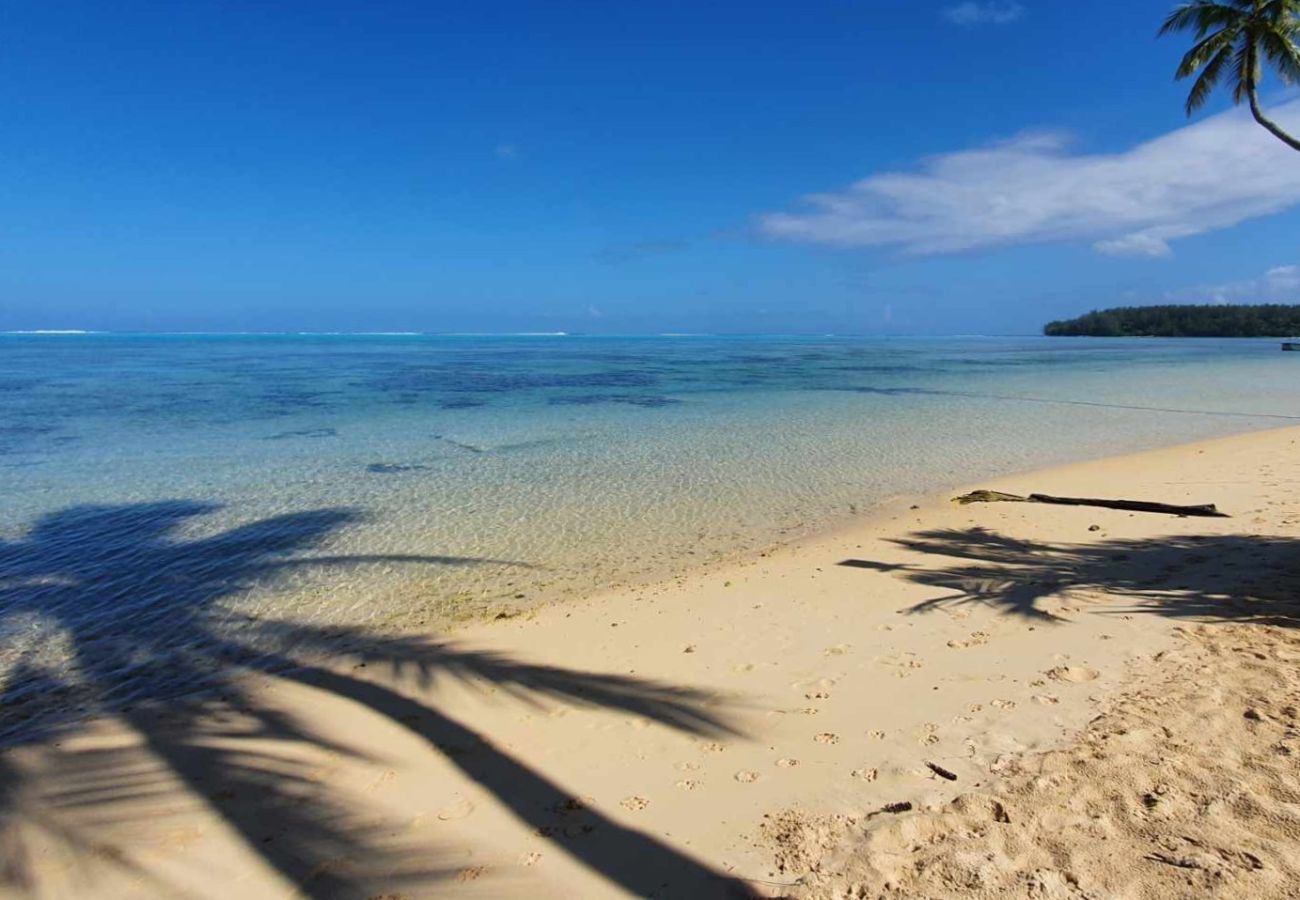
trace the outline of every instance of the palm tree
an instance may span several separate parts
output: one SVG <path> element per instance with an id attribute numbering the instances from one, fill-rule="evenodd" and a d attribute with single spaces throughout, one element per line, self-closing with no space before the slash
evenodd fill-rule
<path id="1" fill-rule="evenodd" d="M 1290 135 L 1265 115 L 1260 107 L 1257 93 L 1262 74 L 1262 61 L 1267 60 L 1286 84 L 1300 83 L 1300 50 L 1296 43 L 1300 35 L 1300 0 L 1193 0 L 1184 4 L 1169 15 L 1159 32 L 1161 36 L 1178 31 L 1193 31 L 1197 42 L 1184 56 L 1176 72 L 1177 81 L 1199 73 L 1186 103 L 1186 111 L 1189 116 L 1204 104 L 1212 90 L 1226 74 L 1231 83 L 1235 103 L 1248 102 L 1253 116 L 1258 123 L 1294 150 L 1300 151 L 1300 140 Z"/>

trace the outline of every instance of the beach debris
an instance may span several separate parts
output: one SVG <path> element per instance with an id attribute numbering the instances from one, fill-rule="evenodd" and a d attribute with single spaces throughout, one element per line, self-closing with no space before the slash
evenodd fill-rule
<path id="1" fill-rule="evenodd" d="M 955 773 L 931 761 L 925 761 L 926 767 L 935 774 L 944 779 L 950 781 L 955 781 L 959 778 Z"/>
<path id="2" fill-rule="evenodd" d="M 1035 493 L 1025 496 L 990 490 L 977 490 L 954 498 L 954 502 L 963 505 L 982 502 L 1024 502 L 1079 506 L 1087 506 L 1138 512 L 1147 512 L 1180 516 L 1229 517 L 1226 513 L 1219 512 L 1214 504 L 1179 505 L 1135 500 L 1058 497 Z"/>
<path id="3" fill-rule="evenodd" d="M 897 814 L 910 811 L 914 808 L 912 802 L 908 801 L 900 801 L 886 804 L 870 815 L 881 813 Z"/>

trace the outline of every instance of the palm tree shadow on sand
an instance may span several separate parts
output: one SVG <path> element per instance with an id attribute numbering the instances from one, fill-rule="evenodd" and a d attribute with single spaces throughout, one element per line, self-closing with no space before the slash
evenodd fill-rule
<path id="1" fill-rule="evenodd" d="M 0 640 L 37 626 L 65 645 L 69 664 L 55 668 L 33 651 L 7 660 L 0 710 L 0 786 L 0 885 L 19 891 L 36 890 L 36 866 L 26 838 L 35 829 L 61 847 L 69 860 L 94 857 L 125 869 L 139 884 L 165 888 L 161 878 L 122 849 L 105 849 L 92 830 L 66 825 L 67 818 L 92 821 L 130 815 L 179 787 L 208 806 L 254 852 L 308 897 L 364 897 L 392 886 L 450 876 L 436 849 L 400 840 L 357 807 L 362 801 L 322 784 L 283 747 L 315 748 L 355 757 L 359 751 L 332 743 L 308 722 L 269 705 L 248 685 L 252 674 L 303 684 L 362 706 L 417 736 L 559 849 L 620 888 L 637 895 L 747 895 L 745 887 L 642 832 L 584 808 L 578 836 L 556 827 L 559 811 L 571 808 L 574 795 L 437 708 L 360 671 L 365 663 L 426 688 L 446 679 L 535 700 L 547 698 L 623 711 L 696 735 L 734 735 L 734 729 L 707 708 L 708 694 L 642 679 L 529 664 L 499 654 L 463 649 L 450 642 L 234 615 L 226 601 L 255 585 L 263 588 L 304 567 L 345 567 L 385 561 L 424 565 L 475 565 L 498 561 L 436 556 L 303 556 L 358 515 L 351 510 L 325 509 L 269 518 L 206 538 L 181 539 L 179 528 L 218 507 L 195 501 L 66 508 L 40 519 L 23 539 L 0 543 Z M 47 780 L 58 788 L 33 803 L 10 754 L 97 713 L 111 715 L 138 736 L 140 747 L 60 751 Z"/>
<path id="2" fill-rule="evenodd" d="M 1127 605 L 1106 610 L 1112 614 L 1141 612 L 1202 621 L 1241 621 L 1288 627 L 1300 626 L 1300 540 L 1282 536 L 1236 535 L 1198 535 L 1144 539 L 1114 539 L 1079 544 L 1024 541 L 981 528 L 925 530 L 894 541 L 899 547 L 944 561 L 912 567 L 851 558 L 839 565 L 886 572 L 948 593 L 910 606 L 908 612 L 923 613 L 961 605 L 980 604 L 1004 613 L 1049 624 L 1067 621 L 1048 602 L 1066 591 L 1130 601 Z"/>

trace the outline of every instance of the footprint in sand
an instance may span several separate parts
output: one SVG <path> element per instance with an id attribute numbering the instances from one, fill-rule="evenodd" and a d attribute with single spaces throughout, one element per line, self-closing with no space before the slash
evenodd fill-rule
<path id="1" fill-rule="evenodd" d="M 867 782 L 873 782 L 877 780 L 879 771 L 875 768 L 860 768 L 852 770 L 851 775 L 854 779 L 861 780 Z"/>
<path id="2" fill-rule="evenodd" d="M 689 791 L 693 791 L 702 786 L 703 783 L 694 779 L 683 779 L 675 783 L 675 786 L 680 789 Z"/>
<path id="3" fill-rule="evenodd" d="M 828 690 L 836 684 L 837 680 L 833 678 L 819 678 L 813 680 L 793 682 L 791 686 L 796 689 L 812 691 Z"/>
<path id="4" fill-rule="evenodd" d="M 539 862 L 542 857 L 542 853 L 533 851 L 525 854 L 521 857 L 520 861 L 523 866 L 532 866 Z"/>
<path id="5" fill-rule="evenodd" d="M 648 800 L 639 796 L 632 796 L 624 799 L 620 802 L 620 806 L 631 811 L 637 811 L 645 809 L 649 804 Z"/>
<path id="6" fill-rule="evenodd" d="M 956 649 L 963 649 L 975 646 L 979 646 L 987 643 L 989 638 L 987 634 L 980 631 L 975 631 L 968 637 L 964 639 L 955 639 L 947 642 L 948 647 Z"/>
<path id="7" fill-rule="evenodd" d="M 823 732 L 815 735 L 814 740 L 819 743 L 832 745 L 839 743 L 840 737 L 833 733 L 827 732 Z"/>
<path id="8" fill-rule="evenodd" d="M 1045 694 L 1040 694 L 1033 697 L 1034 701 L 1042 705 L 1055 705 L 1059 703 L 1059 698 L 1053 695 Z"/>
<path id="9" fill-rule="evenodd" d="M 1090 682 L 1097 679 L 1100 675 L 1098 671 L 1089 667 L 1064 665 L 1055 667 L 1049 670 L 1045 674 L 1054 681 L 1074 684 Z"/>
<path id="10" fill-rule="evenodd" d="M 883 740 L 886 736 L 886 732 L 882 730 L 873 730 L 868 733 L 869 737 L 874 740 Z"/>
<path id="11" fill-rule="evenodd" d="M 1014 709 L 1016 705 L 1015 701 L 1002 699 L 997 699 L 992 701 L 990 705 L 991 705 L 999 709 L 1007 710 Z"/>
<path id="12" fill-rule="evenodd" d="M 830 693 L 826 691 L 812 691 L 804 694 L 806 700 L 820 700 L 829 699 Z"/>
<path id="13" fill-rule="evenodd" d="M 748 770 L 741 770 L 734 775 L 734 779 L 738 782 L 743 783 L 751 783 L 756 782 L 759 778 L 758 773 Z"/>
<path id="14" fill-rule="evenodd" d="M 791 768 L 798 765 L 798 760 L 790 758 L 782 758 L 776 762 L 776 766 L 783 768 Z"/>
<path id="15" fill-rule="evenodd" d="M 464 818 L 472 813 L 475 807 L 469 800 L 463 798 L 438 811 L 437 818 L 443 821 L 450 821 Z"/>
<path id="16" fill-rule="evenodd" d="M 674 766 L 677 770 L 685 772 L 690 771 L 697 771 L 702 767 L 698 762 L 683 761 L 675 764 Z"/>
<path id="17" fill-rule="evenodd" d="M 910 676 L 914 671 L 923 667 L 924 663 L 917 655 L 911 652 L 905 652 L 898 654 L 877 658 L 876 663 L 893 669 L 896 676 L 901 678 Z"/>
<path id="18" fill-rule="evenodd" d="M 851 645 L 845 644 L 837 644 L 824 650 L 824 655 L 829 657 L 843 655 L 849 651 Z"/>
<path id="19" fill-rule="evenodd" d="M 726 748 L 724 744 L 717 742 L 710 742 L 702 745 L 702 749 L 707 752 L 711 752 L 715 753 L 719 752 L 723 752 Z"/>
<path id="20" fill-rule="evenodd" d="M 816 715 L 820 713 L 820 709 L 813 707 L 806 707 L 799 710 L 800 713 L 807 715 Z"/>

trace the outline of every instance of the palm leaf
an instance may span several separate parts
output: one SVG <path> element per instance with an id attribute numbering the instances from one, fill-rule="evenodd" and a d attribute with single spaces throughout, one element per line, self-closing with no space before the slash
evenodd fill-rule
<path id="1" fill-rule="evenodd" d="M 1221 30 L 1205 38 L 1192 47 L 1184 56 L 1174 76 L 1178 80 L 1188 77 L 1203 67 L 1207 61 L 1229 46 L 1236 40 L 1242 27 L 1238 25 Z"/>
<path id="2" fill-rule="evenodd" d="M 1231 63 L 1233 56 L 1230 47 L 1224 47 L 1211 59 L 1195 82 L 1185 105 L 1186 113 L 1190 116 L 1206 102 L 1210 94 L 1219 81 L 1226 67 Z"/>
<path id="3" fill-rule="evenodd" d="M 1198 39 L 1203 37 L 1213 29 L 1226 27 L 1239 22 L 1245 17 L 1242 9 L 1208 0 L 1196 0 L 1176 9 L 1169 15 L 1157 34 L 1161 36 L 1179 31 L 1194 31 Z"/>
<path id="4" fill-rule="evenodd" d="M 1289 84 L 1300 83 L 1300 49 L 1285 35 L 1270 29 L 1259 36 L 1260 48 L 1268 60 L 1277 70 L 1283 81 Z"/>
<path id="5" fill-rule="evenodd" d="M 1252 94 L 1258 84 L 1258 65 L 1253 43 L 1248 39 L 1238 49 L 1233 57 L 1234 83 L 1234 102 L 1239 105 Z"/>

